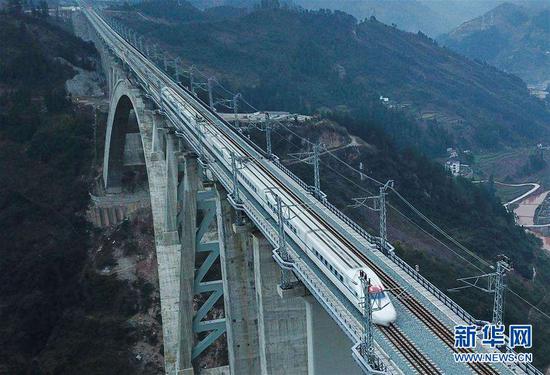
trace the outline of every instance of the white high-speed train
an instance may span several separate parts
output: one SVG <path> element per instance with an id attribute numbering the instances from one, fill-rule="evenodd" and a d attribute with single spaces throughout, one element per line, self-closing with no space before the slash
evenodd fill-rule
<path id="1" fill-rule="evenodd" d="M 289 218 L 286 228 L 286 233 L 319 268 L 357 308 L 361 311 L 360 303 L 363 297 L 363 291 L 359 277 L 361 272 L 365 273 L 371 284 L 370 289 L 373 312 L 372 317 L 375 324 L 387 326 L 396 321 L 396 311 L 379 277 L 369 268 L 362 264 L 352 252 L 338 239 L 330 235 L 312 215 L 303 214 L 299 207 L 293 207 L 294 202 L 284 190 L 279 189 L 275 192 L 280 196 Z M 231 151 L 240 156 L 238 148 L 223 137 L 220 129 L 212 125 L 208 125 L 208 132 L 198 135 L 197 118 L 198 114 L 193 108 L 177 99 L 174 91 L 170 88 L 164 88 L 162 94 L 165 107 L 181 118 L 189 131 L 196 135 L 196 139 L 200 139 L 204 142 L 201 147 L 209 152 L 222 163 L 224 168 L 231 172 L 232 168 Z M 276 202 L 272 193 L 274 185 L 272 177 L 256 164 L 251 162 L 244 168 L 240 169 L 239 178 L 240 189 L 246 189 L 247 193 L 253 196 L 273 218 L 277 221 Z"/>

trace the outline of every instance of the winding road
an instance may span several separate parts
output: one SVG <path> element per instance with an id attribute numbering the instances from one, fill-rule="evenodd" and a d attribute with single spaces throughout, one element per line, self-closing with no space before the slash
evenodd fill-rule
<path id="1" fill-rule="evenodd" d="M 540 188 L 540 184 L 536 183 L 528 183 L 512 184 L 497 182 L 495 180 L 495 184 L 512 187 L 532 186 L 533 188 L 523 194 L 504 204 L 505 208 L 512 204 L 522 200 L 536 191 Z"/>

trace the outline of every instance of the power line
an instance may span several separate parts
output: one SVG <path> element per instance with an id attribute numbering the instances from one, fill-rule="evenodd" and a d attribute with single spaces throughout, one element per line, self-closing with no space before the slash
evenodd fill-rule
<path id="1" fill-rule="evenodd" d="M 404 218 L 419 229 L 424 233 L 445 247 L 461 259 L 476 269 L 480 271 L 485 272 L 484 271 L 460 254 L 458 253 L 432 234 L 427 231 L 394 206 L 388 203 L 389 206 Z M 343 175 L 329 165 L 325 164 L 326 167 L 360 189 L 367 193 L 374 194 L 368 190 L 364 188 L 348 177 Z"/>
<path id="2" fill-rule="evenodd" d="M 457 241 L 448 234 L 442 229 L 438 226 L 426 216 L 399 193 L 396 189 L 392 187 L 391 190 L 414 212 L 433 227 L 437 231 L 450 241 L 467 253 L 475 259 L 479 261 L 483 264 L 489 267 L 492 267 L 492 265 Z"/>
<path id="3" fill-rule="evenodd" d="M 458 253 L 446 244 L 432 234 L 427 231 L 414 221 L 394 206 L 388 203 L 389 206 L 400 215 L 409 222 L 415 226 L 428 236 L 442 245 L 468 264 L 475 268 L 477 271 L 486 272 L 480 268 L 460 254 Z M 545 317 L 550 320 L 550 316 L 509 287 L 507 287 L 507 290 L 514 295 L 519 298 L 533 309 Z M 326 167 L 360 189 L 370 194 L 374 194 L 372 192 L 365 188 L 361 186 L 357 183 L 348 177 L 343 175 L 328 164 L 324 163 Z"/>
<path id="4" fill-rule="evenodd" d="M 524 302 L 526 303 L 539 313 L 545 317 L 550 320 L 550 315 L 549 315 L 541 310 L 537 307 L 528 301 L 523 297 L 511 289 L 509 288 L 507 288 L 512 294 L 519 298 Z"/>
<path id="5" fill-rule="evenodd" d="M 398 192 L 395 188 L 391 188 L 398 198 L 404 202 L 411 210 L 426 222 L 439 233 L 469 255 L 483 264 L 492 268 L 491 264 L 468 249 L 438 226 L 426 216 Z M 390 204 L 390 207 L 396 211 L 409 221 L 415 225 L 432 238 L 440 243 L 462 259 L 480 271 L 481 269 L 453 250 L 447 245 L 427 231 L 396 208 Z M 371 181 L 379 185 L 385 185 L 382 182 L 360 171 L 340 158 L 331 151 L 327 151 L 328 154 L 340 163 Z M 298 138 L 303 142 L 313 145 L 314 143 L 295 132 L 276 118 L 273 122 L 277 123 L 287 131 Z M 544 316 L 550 319 L 550 316 L 542 311 L 512 290 L 508 288 L 511 292 Z M 225 92 L 233 97 L 235 94 L 224 86 L 218 81 L 214 79 L 214 84 Z M 214 78 L 207 75 L 192 65 L 193 71 L 207 80 L 211 80 Z M 368 191 L 357 184 L 350 179 L 344 176 L 329 166 L 330 169 L 363 190 Z M 248 102 L 244 97 L 240 96 L 241 101 L 257 112 L 261 111 Z M 283 136 L 282 140 L 286 140 Z"/>
<path id="6" fill-rule="evenodd" d="M 466 252 L 475 259 L 479 261 L 486 266 L 491 267 L 491 264 L 486 261 L 457 241 L 448 234 L 425 215 L 419 210 L 410 202 L 405 198 L 392 186 L 390 189 L 395 193 L 397 197 L 403 201 L 415 213 L 429 224 L 438 232 L 461 249 Z M 380 181 L 366 174 L 354 167 L 350 165 L 346 162 L 333 153 L 329 151 L 328 153 L 335 159 L 346 166 L 353 171 L 372 181 L 381 186 L 385 185 Z"/>

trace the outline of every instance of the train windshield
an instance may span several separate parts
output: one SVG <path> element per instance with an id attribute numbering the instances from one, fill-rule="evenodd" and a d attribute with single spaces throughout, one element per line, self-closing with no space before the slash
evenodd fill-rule
<path id="1" fill-rule="evenodd" d="M 369 287 L 369 291 L 370 297 L 372 300 L 379 300 L 383 299 L 385 295 L 384 290 L 382 286 L 372 285 Z"/>

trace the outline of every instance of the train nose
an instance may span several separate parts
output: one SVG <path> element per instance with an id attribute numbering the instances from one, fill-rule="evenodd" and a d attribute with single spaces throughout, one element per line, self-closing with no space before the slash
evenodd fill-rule
<path id="1" fill-rule="evenodd" d="M 391 302 L 381 310 L 373 312 L 373 323 L 378 325 L 387 326 L 388 326 L 396 320 L 396 311 L 392 303 Z"/>
<path id="2" fill-rule="evenodd" d="M 391 304 L 387 306 L 388 310 L 387 315 L 388 325 L 396 321 L 396 317 L 397 317 L 396 311 L 393 305 L 393 304 L 389 303 Z"/>

